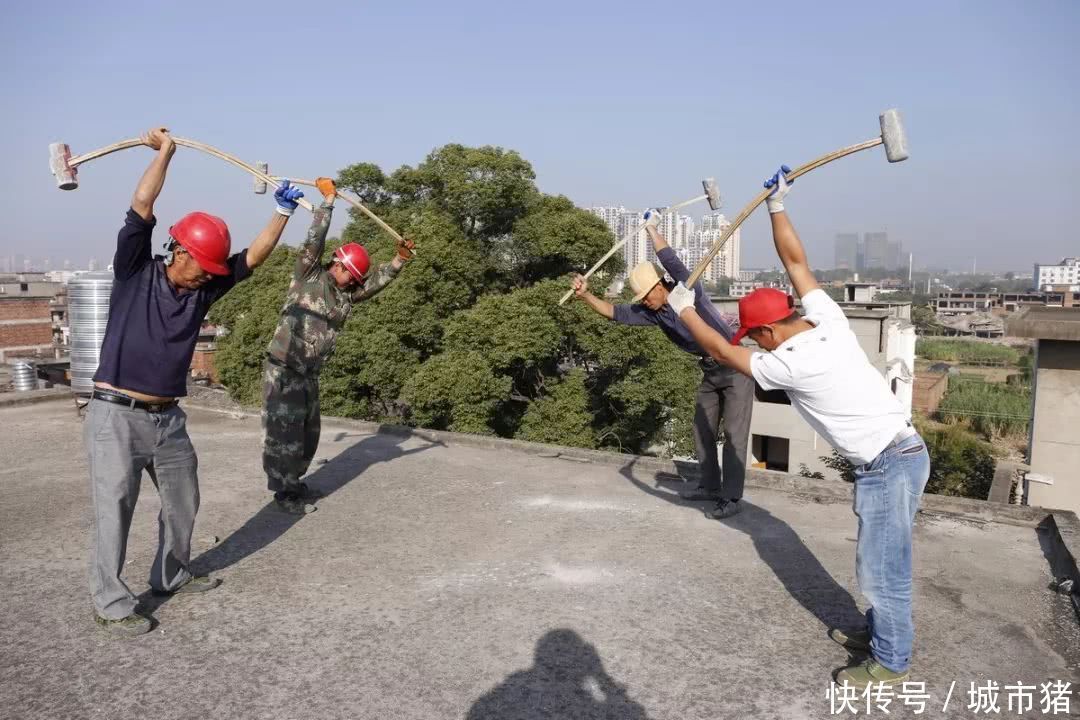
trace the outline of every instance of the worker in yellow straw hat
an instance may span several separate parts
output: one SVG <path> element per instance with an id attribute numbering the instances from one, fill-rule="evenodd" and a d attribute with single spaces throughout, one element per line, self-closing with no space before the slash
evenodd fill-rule
<path id="1" fill-rule="evenodd" d="M 632 304 L 612 304 L 590 293 L 585 277 L 579 275 L 574 278 L 574 293 L 598 313 L 620 324 L 658 327 L 677 346 L 697 357 L 703 374 L 696 396 L 694 438 L 700 470 L 699 487 L 683 497 L 689 500 L 716 502 L 706 513 L 712 519 L 723 519 L 739 513 L 745 478 L 748 440 L 754 394 L 754 383 L 751 379 L 715 361 L 697 342 L 679 317 L 667 304 L 670 287 L 662 280 L 653 263 L 643 262 L 634 267 L 629 274 L 629 283 L 634 295 Z M 685 282 L 691 273 L 656 228 L 663 216 L 661 211 L 651 210 L 645 213 L 646 231 L 652 242 L 657 258 L 675 282 Z M 695 287 L 695 305 L 701 317 L 717 332 L 730 341 L 734 334 L 698 283 Z M 722 472 L 717 446 L 721 424 L 724 431 Z"/>

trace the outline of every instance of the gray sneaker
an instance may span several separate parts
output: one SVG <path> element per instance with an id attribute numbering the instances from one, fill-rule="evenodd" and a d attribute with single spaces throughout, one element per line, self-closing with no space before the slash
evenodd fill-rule
<path id="1" fill-rule="evenodd" d="M 134 637 L 150 632 L 153 626 L 152 620 L 136 613 L 121 619 L 112 619 L 104 618 L 94 612 L 95 623 L 112 635 L 123 637 Z"/>
<path id="2" fill-rule="evenodd" d="M 194 576 L 188 581 L 176 589 L 171 591 L 152 588 L 152 594 L 159 596 L 169 596 L 177 594 L 191 594 L 205 592 L 216 588 L 221 585 L 222 581 L 218 578 L 213 578 L 209 576 Z"/>
<path id="3" fill-rule="evenodd" d="M 870 653 L 871 635 L 869 629 L 865 629 L 853 631 L 844 631 L 837 628 L 829 629 L 829 637 L 835 642 L 847 649 Z"/>

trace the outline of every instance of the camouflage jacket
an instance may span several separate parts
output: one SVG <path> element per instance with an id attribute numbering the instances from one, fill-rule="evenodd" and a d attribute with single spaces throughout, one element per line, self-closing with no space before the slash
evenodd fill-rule
<path id="1" fill-rule="evenodd" d="M 278 325 L 268 350 L 270 356 L 293 370 L 305 374 L 318 374 L 323 364 L 333 351 L 337 335 L 347 320 L 353 304 L 369 299 L 388 285 L 399 273 L 390 262 L 381 264 L 374 272 L 370 273 L 364 286 L 351 292 L 339 288 L 321 262 L 333 207 L 324 204 L 315 210 L 313 222 L 299 254 Z"/>

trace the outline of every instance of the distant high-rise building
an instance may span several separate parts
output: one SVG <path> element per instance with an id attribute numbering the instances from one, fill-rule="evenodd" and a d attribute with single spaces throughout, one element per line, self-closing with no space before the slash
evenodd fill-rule
<path id="1" fill-rule="evenodd" d="M 26 259 L 24 255 L 18 253 L 13 256 L 13 263 L 12 272 L 20 273 L 25 271 Z"/>
<path id="2" fill-rule="evenodd" d="M 886 249 L 885 262 L 884 267 L 890 271 L 900 269 L 902 264 L 902 247 L 900 241 L 888 241 Z"/>
<path id="3" fill-rule="evenodd" d="M 852 271 L 856 271 L 860 269 L 858 261 L 859 252 L 859 237 L 857 233 L 841 233 L 836 235 L 835 243 L 834 266 L 837 269 L 842 269 Z"/>
<path id="4" fill-rule="evenodd" d="M 889 241 L 886 232 L 864 233 L 864 269 L 871 269 L 886 268 Z"/>
<path id="5" fill-rule="evenodd" d="M 0 272 L 4 273 L 8 273 L 12 272 L 12 261 L 10 257 L 0 257 Z"/>
<path id="6" fill-rule="evenodd" d="M 65 258 L 62 267 L 64 271 L 70 271 L 72 268 L 70 259 Z"/>
<path id="7" fill-rule="evenodd" d="M 703 217 L 702 229 L 692 232 L 685 247 L 679 250 L 679 257 L 687 267 L 692 270 L 697 266 L 730 225 L 729 221 L 720 212 Z M 702 277 L 709 283 L 718 283 L 727 279 L 738 279 L 741 241 L 739 228 L 737 229 L 710 263 Z"/>
<path id="8" fill-rule="evenodd" d="M 98 262 L 96 258 L 90 258 L 88 265 L 88 271 L 94 271 L 98 270 Z"/>

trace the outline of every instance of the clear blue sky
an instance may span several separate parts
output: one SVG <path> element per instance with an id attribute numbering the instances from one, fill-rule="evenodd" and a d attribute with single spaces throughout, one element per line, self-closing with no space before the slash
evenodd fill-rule
<path id="1" fill-rule="evenodd" d="M 877 134 L 877 113 L 894 105 L 904 112 L 913 156 L 907 163 L 888 165 L 880 151 L 870 151 L 822 169 L 797 183 L 787 205 L 816 266 L 831 267 L 836 232 L 886 230 L 916 254 L 916 267 L 931 261 L 955 267 L 1022 269 L 1080 252 L 1080 141 L 1080 3 L 1075 0 L 1003 0 L 871 2 L 474 2 L 284 3 L 280 2 L 80 3 L 9 3 L 0 32 L 3 65 L 0 143 L 5 167 L 0 179 L 8 219 L 0 233 L 0 254 L 106 259 L 149 151 L 129 150 L 83 167 L 79 191 L 60 193 L 47 169 L 47 143 L 63 139 L 76 154 L 131 136 L 156 123 L 297 177 L 332 173 L 352 162 L 373 161 L 388 169 L 419 162 L 431 149 L 447 142 L 500 145 L 518 150 L 534 164 L 542 191 L 565 194 L 577 203 L 665 204 L 695 194 L 704 175 L 718 177 L 729 215 L 735 215 L 780 161 L 794 165 Z M 250 194 L 251 178 L 219 161 L 180 150 L 157 212 L 164 226 L 192 208 L 224 215 L 233 229 L 234 245 L 245 244 L 271 213 L 271 199 Z M 762 208 L 743 228 L 743 266 L 770 265 L 774 262 Z M 298 215 L 285 241 L 301 241 L 307 218 Z"/>

